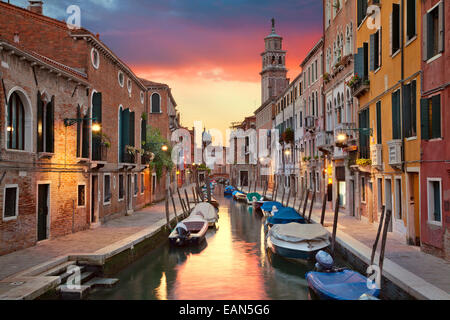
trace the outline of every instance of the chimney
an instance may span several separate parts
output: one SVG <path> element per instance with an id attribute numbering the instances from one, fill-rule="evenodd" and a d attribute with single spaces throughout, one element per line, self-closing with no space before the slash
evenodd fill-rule
<path id="1" fill-rule="evenodd" d="M 29 0 L 29 5 L 27 9 L 32 12 L 43 15 L 43 1 L 33 1 Z"/>

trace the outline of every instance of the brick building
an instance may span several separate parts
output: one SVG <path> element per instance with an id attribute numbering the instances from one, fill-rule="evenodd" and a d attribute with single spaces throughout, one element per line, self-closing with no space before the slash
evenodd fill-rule
<path id="1" fill-rule="evenodd" d="M 5 103 L 0 124 L 2 178 L 0 182 L 0 197 L 3 202 L 2 218 L 0 222 L 0 255 L 30 246 L 41 240 L 57 237 L 91 227 L 95 227 L 108 220 L 120 215 L 131 214 L 152 201 L 152 181 L 147 158 L 141 152 L 142 143 L 146 138 L 146 127 L 156 122 L 164 135 L 170 138 L 170 131 L 178 128 L 179 118 L 175 108 L 176 104 L 167 86 L 158 84 L 156 89 L 148 87 L 149 83 L 142 80 L 101 41 L 99 36 L 85 29 L 69 29 L 66 23 L 42 15 L 42 1 L 30 1 L 28 10 L 0 1 L 0 51 L 1 59 L 2 99 Z M 161 117 L 151 111 L 153 106 L 150 98 L 157 92 L 160 96 Z"/>
<path id="2" fill-rule="evenodd" d="M 422 2 L 422 8 L 421 15 L 425 24 L 422 26 L 424 39 L 422 46 L 423 93 L 420 105 L 421 131 L 421 163 L 420 172 L 421 200 L 420 233 L 413 237 L 421 246 L 424 251 L 431 253 L 450 260 L 450 162 L 450 124 L 450 117 L 445 109 L 450 102 L 450 75 L 448 70 L 450 59 L 450 5 L 442 0 L 427 0 Z"/>

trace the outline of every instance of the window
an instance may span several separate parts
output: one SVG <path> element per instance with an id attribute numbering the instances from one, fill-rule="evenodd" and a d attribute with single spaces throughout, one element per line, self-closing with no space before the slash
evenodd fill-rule
<path id="1" fill-rule="evenodd" d="M 416 36 L 416 0 L 407 0 L 406 3 L 406 40 L 409 41 L 412 39 Z"/>
<path id="2" fill-rule="evenodd" d="M 441 95 L 437 95 L 430 98 L 421 100 L 421 122 L 422 140 L 426 140 L 442 138 L 441 129 Z"/>
<path id="3" fill-rule="evenodd" d="M 7 148 L 14 150 L 25 150 L 25 111 L 23 103 L 18 94 L 19 93 L 14 92 L 11 96 L 8 103 L 7 126 Z"/>
<path id="4" fill-rule="evenodd" d="M 391 28 L 391 55 L 394 55 L 400 48 L 400 32 L 401 34 L 400 25 L 400 5 L 394 3 L 393 6 L 392 13 L 390 18 Z"/>
<path id="5" fill-rule="evenodd" d="M 381 40 L 381 29 L 380 29 L 375 33 L 371 35 L 370 36 L 370 71 L 376 71 L 377 69 L 381 67 L 381 47 L 382 49 Z"/>
<path id="6" fill-rule="evenodd" d="M 361 131 L 359 135 L 360 137 L 360 158 L 363 159 L 369 159 L 370 157 L 370 133 L 367 131 Z M 364 129 L 369 129 L 370 127 L 370 121 L 369 108 L 367 108 L 359 113 L 359 128 Z"/>
<path id="7" fill-rule="evenodd" d="M 89 117 L 87 114 L 83 116 L 81 112 L 81 108 L 78 104 L 77 109 L 77 119 L 83 119 L 83 121 L 77 123 L 77 158 L 89 159 L 89 148 L 90 130 Z"/>
<path id="8" fill-rule="evenodd" d="M 156 174 L 152 174 L 152 194 L 155 195 L 156 193 L 156 188 L 157 178 Z"/>
<path id="9" fill-rule="evenodd" d="M 79 208 L 84 207 L 85 207 L 86 203 L 86 186 L 84 185 L 78 185 L 78 200 L 77 205 Z"/>
<path id="10" fill-rule="evenodd" d="M 159 94 L 155 93 L 151 96 L 151 107 L 152 113 L 161 113 L 161 99 Z"/>
<path id="11" fill-rule="evenodd" d="M 93 123 L 97 124 L 101 126 L 102 122 L 102 94 L 98 92 L 94 92 L 92 96 L 92 111 Z M 102 151 L 102 138 L 101 134 L 92 134 L 92 161 L 107 161 L 103 158 Z"/>
<path id="12" fill-rule="evenodd" d="M 40 92 L 38 92 L 37 102 L 38 100 L 37 115 L 37 152 L 46 153 L 54 153 L 54 97 L 52 97 L 51 101 L 47 102 L 42 99 Z"/>
<path id="13" fill-rule="evenodd" d="M 142 104 L 144 104 L 145 97 L 144 92 L 141 91 L 140 94 L 140 99 Z"/>
<path id="14" fill-rule="evenodd" d="M 416 86 L 416 82 L 415 80 L 410 83 L 404 86 L 403 95 L 403 125 L 405 132 L 405 137 L 408 138 L 417 136 L 417 132 L 416 109 L 416 97 L 417 91 Z"/>
<path id="15" fill-rule="evenodd" d="M 124 176 L 125 175 L 121 174 L 119 176 L 119 200 L 123 200 L 124 198 Z"/>
<path id="16" fill-rule="evenodd" d="M 137 196 L 139 191 L 138 182 L 138 175 L 136 174 L 134 174 L 134 196 Z"/>
<path id="17" fill-rule="evenodd" d="M 381 101 L 378 101 L 376 105 L 376 110 L 377 132 L 376 130 L 377 138 L 377 144 L 381 145 L 382 143 L 382 114 L 381 105 Z"/>
<path id="18" fill-rule="evenodd" d="M 434 8 L 424 15 L 423 22 L 423 57 L 425 61 L 429 60 L 444 51 L 445 32 L 444 17 L 444 2 L 440 1 Z"/>
<path id="19" fill-rule="evenodd" d="M 122 87 L 123 89 L 124 85 L 124 73 L 121 71 L 119 71 L 118 74 L 118 80 L 120 87 Z"/>
<path id="20" fill-rule="evenodd" d="M 131 79 L 128 79 L 127 82 L 127 88 L 130 95 L 131 95 L 132 89 L 132 83 Z"/>
<path id="21" fill-rule="evenodd" d="M 105 174 L 104 177 L 104 204 L 110 204 L 111 202 L 111 178 L 110 174 Z"/>
<path id="22" fill-rule="evenodd" d="M 6 221 L 16 219 L 18 215 L 18 207 L 19 193 L 18 186 L 16 185 L 6 185 L 4 190 L 3 211 L 3 220 Z"/>
<path id="23" fill-rule="evenodd" d="M 126 109 L 124 110 L 120 109 L 119 116 L 119 163 L 135 163 L 135 155 L 128 153 L 126 147 L 129 146 L 135 146 L 135 112 L 130 112 L 130 109 Z"/>
<path id="24" fill-rule="evenodd" d="M 367 5 L 367 0 L 357 0 L 357 21 L 359 27 L 365 18 L 367 13 L 368 3 Z"/>
<path id="25" fill-rule="evenodd" d="M 401 220 L 403 216 L 402 213 L 402 181 L 400 178 L 396 178 L 395 181 L 395 218 L 399 220 Z"/>
<path id="26" fill-rule="evenodd" d="M 141 194 L 144 194 L 145 192 L 145 174 L 142 173 L 141 176 Z"/>
<path id="27" fill-rule="evenodd" d="M 401 139 L 401 125 L 400 121 L 401 117 L 400 112 L 400 90 L 396 90 L 392 95 L 392 129 L 393 135 L 392 139 L 395 140 Z"/>
<path id="28" fill-rule="evenodd" d="M 440 178 L 432 178 L 428 180 L 428 220 L 430 223 L 442 225 L 442 182 Z"/>
<path id="29" fill-rule="evenodd" d="M 99 68 L 100 59 L 98 49 L 97 51 L 94 47 L 91 51 L 91 61 L 94 68 L 97 69 Z"/>

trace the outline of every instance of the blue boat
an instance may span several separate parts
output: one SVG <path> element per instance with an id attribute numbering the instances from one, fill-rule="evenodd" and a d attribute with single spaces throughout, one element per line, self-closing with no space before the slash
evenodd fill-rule
<path id="1" fill-rule="evenodd" d="M 379 298 L 380 290 L 376 288 L 370 289 L 368 286 L 366 277 L 354 271 L 348 270 L 343 270 L 336 272 L 310 272 L 305 275 L 310 289 L 322 300 L 359 300 L 364 295 Z"/>
<path id="2" fill-rule="evenodd" d="M 228 186 L 225 188 L 224 195 L 227 196 L 232 196 L 234 191 L 236 191 L 236 189 L 232 186 Z"/>
<path id="3" fill-rule="evenodd" d="M 281 208 L 272 216 L 267 219 L 267 223 L 271 225 L 282 224 L 294 223 L 298 223 L 305 224 L 306 223 L 304 218 L 292 208 Z"/>
<path id="4" fill-rule="evenodd" d="M 284 208 L 282 204 L 279 202 L 269 201 L 262 203 L 261 209 L 264 215 L 267 216 L 272 212 L 274 206 L 278 210 Z"/>

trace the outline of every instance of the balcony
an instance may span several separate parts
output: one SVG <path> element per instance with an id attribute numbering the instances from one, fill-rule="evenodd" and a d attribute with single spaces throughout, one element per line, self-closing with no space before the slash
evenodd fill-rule
<path id="1" fill-rule="evenodd" d="M 369 91 L 370 87 L 370 83 L 368 79 L 362 80 L 361 79 L 357 81 L 351 86 L 351 90 L 352 96 L 358 98 L 365 94 L 365 93 Z"/>
<path id="2" fill-rule="evenodd" d="M 371 152 L 372 166 L 378 169 L 381 169 L 383 165 L 382 150 L 383 149 L 381 144 L 377 145 L 372 145 L 371 148 Z"/>
<path id="3" fill-rule="evenodd" d="M 108 147 L 109 146 L 101 141 L 101 140 L 94 137 L 92 143 L 92 161 L 99 162 L 107 162 Z"/>
<path id="4" fill-rule="evenodd" d="M 402 165 L 402 141 L 400 140 L 393 140 L 388 142 L 389 163 L 389 165 L 393 166 L 394 167 L 398 167 Z"/>
<path id="5" fill-rule="evenodd" d="M 308 116 L 306 117 L 305 118 L 305 127 L 307 130 L 311 130 L 315 129 L 316 125 L 316 118 L 312 116 Z"/>
<path id="6" fill-rule="evenodd" d="M 332 147 L 334 143 L 334 139 L 333 132 L 329 132 L 321 131 L 316 136 L 316 145 L 319 150 L 323 152 L 326 151 L 331 151 L 331 147 Z"/>

